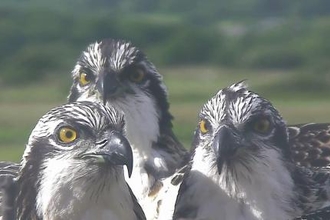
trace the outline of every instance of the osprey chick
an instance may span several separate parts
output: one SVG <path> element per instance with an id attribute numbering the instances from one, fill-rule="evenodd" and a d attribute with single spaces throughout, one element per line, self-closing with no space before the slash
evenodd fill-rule
<path id="1" fill-rule="evenodd" d="M 15 184 L 17 191 L 16 199 L 14 205 L 15 219 L 24 220 L 28 219 L 35 220 L 69 219 L 74 220 L 92 219 L 109 220 L 136 220 L 145 219 L 144 213 L 135 198 L 125 180 L 124 175 L 123 164 L 127 167 L 128 173 L 132 174 L 133 160 L 132 150 L 128 141 L 125 137 L 123 116 L 113 109 L 105 107 L 97 103 L 85 102 L 78 102 L 61 106 L 53 109 L 43 116 L 32 131 L 22 159 L 21 166 Z M 11 202 L 5 201 L 6 207 Z"/>
<path id="2" fill-rule="evenodd" d="M 290 149 L 287 126 L 278 112 L 269 101 L 248 90 L 243 83 L 238 83 L 221 90 L 204 105 L 199 115 L 200 121 L 195 133 L 190 171 L 186 173 L 177 198 L 174 215 L 174 219 L 221 219 L 225 220 L 238 219 L 253 220 L 270 219 L 275 220 L 292 219 L 321 208 L 329 204 L 329 174 L 325 172 L 318 172 L 297 166 L 293 161 Z"/>
<path id="3" fill-rule="evenodd" d="M 147 58 L 143 52 L 130 43 L 122 40 L 105 39 L 99 42 L 92 43 L 81 55 L 76 64 L 72 72 L 73 82 L 70 93 L 68 98 L 69 102 L 86 100 L 90 101 L 103 103 L 116 109 L 124 113 L 126 124 L 127 137 L 133 147 L 134 166 L 132 177 L 126 179 L 140 203 L 145 210 L 148 219 L 152 219 L 156 217 L 156 211 L 158 204 L 154 197 L 161 189 L 164 184 L 162 180 L 170 176 L 179 168 L 186 164 L 189 158 L 188 152 L 178 141 L 172 130 L 172 116 L 169 111 L 169 104 L 167 98 L 167 89 L 163 82 L 162 76 L 158 72 L 155 67 Z"/>

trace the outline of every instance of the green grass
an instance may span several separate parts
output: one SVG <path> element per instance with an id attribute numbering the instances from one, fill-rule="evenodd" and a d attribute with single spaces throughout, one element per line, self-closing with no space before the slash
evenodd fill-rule
<path id="1" fill-rule="evenodd" d="M 160 71 L 164 76 L 164 80 L 168 88 L 169 93 L 170 109 L 175 118 L 174 123 L 174 130 L 180 140 L 189 148 L 192 139 L 192 135 L 198 120 L 198 113 L 204 103 L 220 89 L 240 80 L 247 79 L 251 89 L 272 101 L 274 105 L 282 114 L 289 124 L 293 124 L 307 122 L 324 122 L 329 121 L 329 116 L 330 103 L 328 100 L 330 93 L 324 86 L 317 86 L 320 81 L 324 84 L 330 84 L 326 79 L 318 79 L 312 76 L 309 82 L 311 85 L 315 85 L 313 90 L 303 90 L 307 85 L 301 88 L 295 84 L 302 84 L 307 80 L 299 74 L 295 72 L 273 71 L 231 70 L 214 67 L 203 67 L 198 66 L 194 67 L 161 68 Z M 19 87 L 9 87 L 0 89 L 0 160 L 10 160 L 19 161 L 30 133 L 39 118 L 51 108 L 66 102 L 66 97 L 68 93 L 70 84 L 70 80 L 68 76 L 62 80 L 58 80 L 50 79 L 30 85 Z M 296 85 L 291 88 L 290 85 Z"/>
<path id="2" fill-rule="evenodd" d="M 62 91 L 69 91 L 69 86 L 63 86 L 66 84 L 52 79 L 48 79 L 44 82 L 40 82 L 30 85 L 26 85 L 18 87 L 2 87 L 0 90 L 0 160 L 9 160 L 18 161 L 21 157 L 30 133 L 36 124 L 40 117 L 52 108 L 66 101 L 66 93 Z"/>

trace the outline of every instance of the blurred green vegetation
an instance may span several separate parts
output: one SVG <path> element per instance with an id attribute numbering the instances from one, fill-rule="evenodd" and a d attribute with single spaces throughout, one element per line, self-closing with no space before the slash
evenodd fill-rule
<path id="1" fill-rule="evenodd" d="M 90 43 L 107 37 L 128 39 L 144 50 L 157 66 L 192 64 L 211 65 L 219 65 L 227 67 L 261 69 L 299 69 L 306 72 L 324 73 L 329 70 L 330 46 L 330 3 L 326 0 L 314 0 L 312 5 L 309 1 L 259 0 L 223 0 L 219 1 L 212 0 L 202 1 L 196 0 L 166 1 L 140 0 L 136 1 L 100 0 L 59 0 L 55 1 L 45 0 L 1 0 L 0 5 L 0 79 L 3 84 L 22 84 L 40 79 L 46 75 L 68 72 L 81 51 Z"/>
<path id="2" fill-rule="evenodd" d="M 252 90 L 257 92 L 271 100 L 289 123 L 316 122 L 329 121 L 329 114 L 330 104 L 329 100 L 330 92 L 330 75 L 321 79 L 306 76 L 306 80 L 299 72 L 291 71 L 254 70 L 236 69 L 229 69 L 207 66 L 186 66 L 188 67 L 160 68 L 159 71 L 164 75 L 164 79 L 169 91 L 169 97 L 171 105 L 170 109 L 175 118 L 174 123 L 174 131 L 187 148 L 189 148 L 197 121 L 198 113 L 204 103 L 220 89 L 243 79 L 249 78 L 247 82 Z M 70 76 L 68 74 L 56 79 L 48 78 L 23 87 L 10 87 L 0 88 L 0 160 L 12 160 L 19 161 L 30 133 L 39 118 L 50 109 L 65 102 L 69 87 Z M 311 87 L 306 90 L 304 85 L 307 78 Z M 290 86 L 295 84 L 302 85 L 302 87 Z"/>
<path id="3" fill-rule="evenodd" d="M 120 0 L 0 0 L 0 160 L 19 160 L 30 132 L 39 118 L 51 108 L 65 102 L 71 82 L 69 74 L 82 50 L 86 48 L 88 44 L 104 38 L 120 38 L 128 40 L 143 50 L 164 76 L 165 82 L 169 89 L 172 114 L 175 115 L 174 128 L 181 141 L 189 148 L 193 131 L 197 123 L 197 114 L 202 105 L 221 88 L 242 79 L 247 79 L 253 90 L 270 99 L 282 113 L 289 123 L 314 122 L 328 121 L 330 86 L 330 1 L 326 0 L 303 1 L 299 0 L 205 0 L 170 0 L 166 1 L 140 0 L 134 1 Z"/>

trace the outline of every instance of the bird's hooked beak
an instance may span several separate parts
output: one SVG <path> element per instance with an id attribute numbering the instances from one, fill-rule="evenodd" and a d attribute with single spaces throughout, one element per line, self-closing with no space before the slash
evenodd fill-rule
<path id="1" fill-rule="evenodd" d="M 101 95 L 102 97 L 102 99 L 104 106 L 107 101 L 108 97 L 113 97 L 120 94 L 122 91 L 122 86 L 120 82 L 116 73 L 117 72 L 111 71 L 103 70 L 101 71 L 100 72 L 99 77 L 96 84 L 97 89 Z"/>
<path id="2" fill-rule="evenodd" d="M 83 159 L 92 159 L 96 163 L 108 163 L 112 165 L 126 165 L 128 172 L 130 178 L 133 168 L 133 156 L 132 149 L 128 141 L 122 134 L 116 132 L 112 132 L 107 139 L 102 139 L 101 141 L 97 141 L 95 148 L 90 149 L 82 154 L 81 157 Z"/>
<path id="3" fill-rule="evenodd" d="M 235 154 L 240 145 L 237 142 L 234 137 L 234 134 L 232 129 L 226 126 L 222 126 L 218 131 L 215 136 L 213 144 L 213 148 L 216 155 L 218 172 L 220 174 L 222 171 L 223 166 L 225 162 L 231 159 Z"/>

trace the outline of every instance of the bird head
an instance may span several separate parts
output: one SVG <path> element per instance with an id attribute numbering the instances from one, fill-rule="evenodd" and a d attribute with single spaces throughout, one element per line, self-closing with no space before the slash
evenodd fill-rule
<path id="1" fill-rule="evenodd" d="M 56 161 L 60 163 L 68 160 L 74 166 L 81 164 L 81 166 L 95 165 L 91 168 L 99 169 L 99 166 L 112 167 L 117 170 L 117 165 L 126 165 L 130 174 L 132 171 L 132 151 L 129 143 L 124 134 L 124 121 L 123 116 L 113 109 L 102 106 L 96 103 L 86 102 L 78 102 L 58 107 L 50 111 L 40 119 L 31 134 L 23 159 L 23 167 L 34 157 L 40 158 L 40 165 L 51 163 L 51 161 Z"/>
<path id="2" fill-rule="evenodd" d="M 123 116 L 112 108 L 106 107 L 97 103 L 87 102 L 77 102 L 57 107 L 51 110 L 40 119 L 31 134 L 23 156 L 20 174 L 18 181 L 21 187 L 18 201 L 31 205 L 24 206 L 20 206 L 23 210 L 18 213 L 23 213 L 20 219 L 27 219 L 27 216 L 24 217 L 25 209 L 30 206 L 31 211 L 36 202 L 39 213 L 48 213 L 44 210 L 52 206 L 48 204 L 56 204 L 57 199 L 64 197 L 69 198 L 83 197 L 88 191 L 96 193 L 100 185 L 110 185 L 124 182 L 123 165 L 127 167 L 129 175 L 132 173 L 133 161 L 132 150 L 128 141 L 125 137 Z M 55 206 L 52 210 L 56 210 Z"/>
<path id="3" fill-rule="evenodd" d="M 68 97 L 69 102 L 75 101 L 86 100 L 108 103 L 114 106 L 118 105 L 125 113 L 131 109 L 134 104 L 143 103 L 146 109 L 155 109 L 154 112 L 158 114 L 163 124 L 169 124 L 172 117 L 168 111 L 169 107 L 167 99 L 167 89 L 162 80 L 162 76 L 158 72 L 153 64 L 147 58 L 143 52 L 129 42 L 121 40 L 105 39 L 104 40 L 90 44 L 87 48 L 81 55 L 76 64 L 72 72 L 73 82 L 70 93 Z"/>
<path id="4" fill-rule="evenodd" d="M 80 101 L 89 101 L 102 103 L 123 112 L 125 116 L 126 128 L 127 136 L 131 143 L 135 153 L 149 156 L 151 153 L 151 148 L 153 144 L 158 142 L 160 136 L 164 133 L 171 133 L 172 123 L 172 116 L 169 111 L 169 104 L 167 98 L 167 89 L 163 82 L 162 77 L 158 72 L 153 64 L 149 61 L 144 53 L 129 42 L 121 40 L 105 39 L 91 44 L 83 51 L 72 72 L 73 83 L 68 98 L 69 102 Z"/>
<path id="5" fill-rule="evenodd" d="M 243 82 L 241 82 L 221 90 L 204 105 L 199 116 L 199 123 L 195 135 L 194 143 L 195 149 L 195 157 L 201 157 L 195 161 L 201 160 L 208 163 L 213 173 L 220 174 L 229 171 L 236 171 L 240 169 L 249 172 L 255 170 L 260 166 L 267 166 L 289 157 L 287 129 L 285 123 L 277 110 L 272 105 L 269 101 L 261 97 L 257 94 L 248 90 Z"/>

